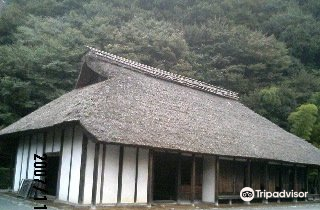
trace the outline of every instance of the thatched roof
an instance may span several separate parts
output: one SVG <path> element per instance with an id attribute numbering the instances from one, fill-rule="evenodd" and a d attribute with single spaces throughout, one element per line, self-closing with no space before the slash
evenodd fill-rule
<path id="1" fill-rule="evenodd" d="M 65 122 L 77 121 L 99 141 L 124 144 L 170 149 L 207 154 L 215 154 L 228 156 L 258 158 L 297 163 L 320 165 L 320 151 L 309 143 L 287 132 L 268 120 L 252 111 L 236 100 L 224 97 L 213 92 L 194 87 L 166 78 L 161 78 L 128 65 L 109 57 L 97 54 L 93 49 L 85 57 L 82 71 L 76 89 L 64 95 L 23 118 L 15 123 L 0 131 L 0 135 L 48 127 Z M 88 76 L 91 70 L 102 77 L 98 80 Z"/>

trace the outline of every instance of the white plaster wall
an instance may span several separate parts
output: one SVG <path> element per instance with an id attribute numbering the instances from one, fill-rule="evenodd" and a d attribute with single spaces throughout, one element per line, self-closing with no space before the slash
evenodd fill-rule
<path id="1" fill-rule="evenodd" d="M 49 129 L 47 133 L 46 140 L 46 144 L 45 153 L 52 152 L 53 142 L 54 129 Z"/>
<path id="2" fill-rule="evenodd" d="M 202 201 L 207 202 L 214 203 L 215 201 L 215 157 L 213 156 L 204 156 L 203 163 L 203 175 L 202 194 Z"/>
<path id="3" fill-rule="evenodd" d="M 85 170 L 84 189 L 83 204 L 91 204 L 92 198 L 93 177 L 94 164 L 95 148 L 95 143 L 89 137 L 88 141 L 87 148 L 86 166 Z"/>
<path id="4" fill-rule="evenodd" d="M 104 171 L 104 177 L 103 194 L 102 203 L 105 204 L 112 204 L 117 203 L 118 183 L 119 163 L 120 146 L 116 145 L 107 145 L 106 148 L 105 164 Z"/>
<path id="5" fill-rule="evenodd" d="M 148 179 L 148 166 L 149 154 L 149 150 L 147 149 L 139 149 L 138 164 L 138 168 L 137 187 L 137 198 L 136 203 L 147 203 L 147 199 Z"/>
<path id="6" fill-rule="evenodd" d="M 102 171 L 102 164 L 103 150 L 103 146 L 104 145 L 100 144 L 99 152 L 98 165 L 98 170 L 97 179 L 98 177 L 97 184 L 96 201 L 97 204 L 100 203 L 100 191 L 101 187 Z"/>
<path id="7" fill-rule="evenodd" d="M 14 191 L 18 191 L 19 190 L 20 182 L 20 177 L 21 169 L 22 165 L 23 151 L 24 138 L 22 136 L 19 140 L 18 149 L 17 147 L 16 164 L 15 169 L 14 186 Z"/>
<path id="8" fill-rule="evenodd" d="M 73 132 L 73 128 L 71 127 L 67 127 L 64 132 L 64 138 L 61 163 L 60 173 L 59 188 L 58 199 L 62 201 L 68 201 L 68 194 L 69 178 L 70 166 L 71 156 L 72 140 Z"/>
<path id="9" fill-rule="evenodd" d="M 80 127 L 81 126 L 75 126 L 72 154 L 72 159 L 71 172 L 70 181 L 69 198 L 69 202 L 76 203 L 78 203 L 79 193 L 80 177 L 81 157 L 82 153 L 82 149 L 83 133 Z"/>
<path id="10" fill-rule="evenodd" d="M 59 152 L 61 147 L 61 140 L 62 128 L 55 128 L 54 133 L 53 149 L 53 152 Z"/>
<path id="11" fill-rule="evenodd" d="M 121 203 L 134 203 L 135 186 L 136 170 L 136 153 L 137 149 L 132 147 L 124 147 L 123 158 L 123 163 L 122 180 L 121 201 Z"/>
<path id="12" fill-rule="evenodd" d="M 38 133 L 37 146 L 36 151 L 37 155 L 42 156 L 43 154 L 44 134 L 42 133 Z"/>
<path id="13" fill-rule="evenodd" d="M 35 162 L 34 158 L 34 154 L 36 154 L 37 144 L 37 134 L 33 134 L 31 138 L 31 141 L 29 155 L 29 160 L 28 160 L 29 162 L 27 176 L 28 179 L 33 179 L 34 177 L 34 162 Z"/>
<path id="14" fill-rule="evenodd" d="M 22 160 L 21 175 L 20 182 L 24 180 L 25 179 L 26 179 L 28 160 L 29 160 L 28 156 L 29 148 L 29 137 L 30 139 L 29 135 L 26 135 L 24 138 L 23 155 Z"/>

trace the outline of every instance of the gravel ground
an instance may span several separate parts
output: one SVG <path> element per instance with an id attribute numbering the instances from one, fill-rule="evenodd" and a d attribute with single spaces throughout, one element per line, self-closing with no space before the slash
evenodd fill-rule
<path id="1" fill-rule="evenodd" d="M 271 204 L 267 205 L 260 205 L 244 206 L 234 205 L 232 208 L 227 205 L 220 205 L 219 208 L 211 206 L 212 207 L 206 206 L 193 207 L 190 205 L 185 206 L 173 205 L 157 205 L 150 208 L 144 207 L 112 207 L 104 208 L 98 207 L 97 210 L 157 210 L 200 210 L 204 209 L 211 210 L 219 210 L 217 209 L 226 210 L 320 210 L 320 203 L 315 203 L 309 202 L 304 204 L 302 203 L 292 204 L 294 203 Z M 0 194 L 0 210 L 33 210 L 35 206 L 40 206 L 43 204 L 36 204 L 29 200 L 25 200 L 8 195 Z M 68 206 L 69 207 L 64 206 L 48 207 L 48 210 L 67 210 L 65 209 L 72 210 L 76 209 L 83 210 L 87 210 L 91 208 L 80 208 Z"/>
<path id="2" fill-rule="evenodd" d="M 34 210 L 34 207 L 38 205 L 34 205 L 30 202 L 28 202 L 24 200 L 16 199 L 0 195 L 0 210 Z M 48 208 L 48 210 L 58 210 L 55 208 Z"/>
<path id="3" fill-rule="evenodd" d="M 290 204 L 288 205 L 278 206 L 274 206 L 271 204 L 267 206 L 251 207 L 241 207 L 227 208 L 223 208 L 223 210 L 320 210 L 320 205 L 319 203 L 317 204 L 310 204 L 294 205 Z"/>

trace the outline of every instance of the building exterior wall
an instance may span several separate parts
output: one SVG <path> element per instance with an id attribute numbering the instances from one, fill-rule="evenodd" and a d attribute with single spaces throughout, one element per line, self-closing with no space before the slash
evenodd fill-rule
<path id="1" fill-rule="evenodd" d="M 216 168 L 215 161 L 216 161 L 214 156 L 204 156 L 203 161 L 203 175 L 202 194 L 202 201 L 212 203 L 216 202 L 215 201 L 215 174 Z"/>
<path id="2" fill-rule="evenodd" d="M 60 178 L 58 186 L 59 186 L 58 196 L 58 200 L 64 201 L 68 201 L 69 187 L 69 181 L 71 157 L 72 148 L 73 132 L 73 127 L 69 127 L 65 129 L 64 133 L 64 137 L 62 149 L 61 163 L 60 166 Z"/>
<path id="3" fill-rule="evenodd" d="M 27 172 L 29 156 L 30 137 L 30 135 L 28 135 L 23 137 L 22 136 L 23 144 L 23 150 L 22 159 L 21 170 L 20 179 L 18 180 L 20 184 L 19 185 L 21 184 L 22 180 L 27 178 Z"/>
<path id="4" fill-rule="evenodd" d="M 21 169 L 23 158 L 23 153 L 24 139 L 22 136 L 19 140 L 19 142 L 17 150 L 16 160 L 15 171 L 14 184 L 13 189 L 14 191 L 18 191 L 20 185 Z"/>
<path id="5" fill-rule="evenodd" d="M 104 171 L 102 176 L 104 177 L 104 181 L 101 192 L 102 192 L 102 204 L 110 204 L 117 203 L 118 187 L 119 164 L 120 152 L 120 146 L 116 145 L 104 145 L 106 146 L 105 159 Z"/>
<path id="6" fill-rule="evenodd" d="M 139 149 L 135 147 L 131 147 L 116 145 L 97 143 L 96 144 L 100 144 L 99 147 L 97 162 L 98 161 L 96 169 L 94 166 L 94 161 L 95 145 L 89 141 L 88 141 L 86 158 L 87 157 L 85 173 L 83 199 L 82 204 L 91 204 L 94 199 L 97 205 L 133 204 L 137 203 L 142 204 L 147 204 L 148 173 L 148 169 L 149 149 Z M 97 181 L 92 181 L 94 170 L 97 170 Z M 96 183 L 96 193 L 92 192 L 95 188 L 93 187 Z M 96 194 L 96 197 L 92 200 L 92 195 Z"/>
<path id="7" fill-rule="evenodd" d="M 97 188 L 96 199 L 96 203 L 100 203 L 101 197 L 101 192 L 100 188 L 101 190 L 102 175 L 102 171 L 103 167 L 102 169 L 103 153 L 103 148 L 102 144 L 100 144 L 98 158 L 98 166 L 97 171 L 98 169 L 97 182 Z"/>
<path id="8" fill-rule="evenodd" d="M 24 179 L 34 179 L 34 158 L 34 154 L 41 156 L 45 153 L 49 154 L 52 153 L 57 153 L 61 156 L 60 171 L 60 178 L 57 184 L 57 199 L 63 201 L 74 203 L 78 203 L 80 179 L 81 158 L 82 152 L 82 145 L 83 133 L 80 126 L 69 125 L 64 128 L 60 127 L 56 127 L 40 132 L 35 132 L 31 134 L 27 134 L 20 137 L 17 150 L 15 171 L 13 189 L 17 192 L 21 184 Z M 61 145 L 62 141 L 64 145 Z"/>
<path id="9" fill-rule="evenodd" d="M 89 138 L 87 143 L 87 147 L 86 152 L 87 152 L 86 157 L 84 182 L 83 199 L 83 204 L 91 204 L 92 200 L 92 196 L 93 180 L 94 161 L 95 151 L 95 145 L 94 141 L 90 138 Z"/>
<path id="10" fill-rule="evenodd" d="M 136 163 L 137 152 L 137 148 L 129 147 L 124 147 L 123 157 L 122 174 L 121 196 L 121 203 L 134 203 L 135 195 L 136 171 L 136 167 L 137 161 Z"/>
<path id="11" fill-rule="evenodd" d="M 138 152 L 138 161 L 137 182 L 136 199 L 136 203 L 147 203 L 147 195 L 148 189 L 147 191 L 148 179 L 148 168 L 149 150 L 147 149 L 139 149 Z"/>
<path id="12" fill-rule="evenodd" d="M 66 201 L 72 203 L 79 203 L 79 193 L 80 177 L 81 161 L 82 149 L 83 133 L 79 125 L 74 126 L 69 126 L 64 129 L 61 153 L 60 174 L 58 186 L 59 191 L 58 192 L 58 200 L 62 201 Z M 56 138 L 54 138 L 54 142 L 62 142 L 61 141 L 56 141 Z M 61 130 L 58 135 L 61 136 Z"/>

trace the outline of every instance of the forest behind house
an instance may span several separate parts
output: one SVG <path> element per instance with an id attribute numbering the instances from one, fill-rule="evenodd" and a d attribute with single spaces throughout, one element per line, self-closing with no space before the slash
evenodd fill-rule
<path id="1" fill-rule="evenodd" d="M 6 126 L 74 88 L 75 82 L 80 68 L 81 58 L 86 51 L 86 45 L 91 46 L 156 67 L 197 79 L 238 92 L 242 103 L 283 128 L 305 139 L 316 146 L 320 147 L 320 0 L 314 0 L 142 0 L 8 0 L 4 2 L 0 2 L 0 128 Z"/>

